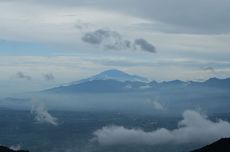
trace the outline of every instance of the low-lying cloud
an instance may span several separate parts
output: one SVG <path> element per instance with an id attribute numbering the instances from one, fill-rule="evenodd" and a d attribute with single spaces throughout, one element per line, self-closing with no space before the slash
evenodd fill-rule
<path id="1" fill-rule="evenodd" d="M 56 126 L 58 125 L 57 118 L 53 117 L 48 111 L 45 106 L 41 103 L 40 103 L 34 99 L 33 98 L 31 112 L 34 116 L 35 121 L 38 123 L 46 123 Z"/>
<path id="2" fill-rule="evenodd" d="M 162 103 L 157 100 L 154 100 L 148 99 L 147 98 L 146 103 L 150 106 L 155 110 L 160 111 L 165 110 L 165 108 Z"/>
<path id="3" fill-rule="evenodd" d="M 22 72 L 17 72 L 16 75 L 16 77 L 20 79 L 31 80 L 31 77 L 30 76 L 25 74 Z"/>
<path id="4" fill-rule="evenodd" d="M 110 30 L 104 29 L 97 29 L 97 30 L 90 32 L 86 32 L 82 37 L 82 41 L 92 45 L 96 45 L 101 46 L 105 49 L 108 50 L 126 50 L 130 49 L 135 50 L 140 50 L 152 53 L 154 53 L 156 52 L 155 48 L 151 43 L 146 40 L 142 38 L 140 38 L 136 39 L 133 43 L 131 40 L 123 39 L 123 36 L 118 32 Z"/>
<path id="5" fill-rule="evenodd" d="M 139 144 L 150 145 L 165 144 L 169 143 L 174 144 L 197 143 L 207 143 L 212 142 L 220 138 L 225 137 L 230 137 L 230 123 L 226 121 L 221 120 L 213 121 L 210 120 L 205 116 L 195 111 L 188 110 L 183 113 L 183 119 L 178 122 L 178 128 L 171 130 L 163 128 L 157 129 L 153 131 L 149 132 L 144 131 L 141 129 L 129 129 L 122 126 L 106 126 L 94 132 L 95 138 L 93 139 L 99 143 L 99 144 L 104 145 L 129 144 Z"/>
<path id="6" fill-rule="evenodd" d="M 17 151 L 21 150 L 21 145 L 17 144 L 19 145 L 11 145 L 9 148 L 12 150 Z"/>

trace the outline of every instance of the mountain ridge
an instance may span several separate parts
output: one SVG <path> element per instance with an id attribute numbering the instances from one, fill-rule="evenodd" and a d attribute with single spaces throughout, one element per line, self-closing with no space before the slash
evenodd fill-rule
<path id="1" fill-rule="evenodd" d="M 208 145 L 196 150 L 190 152 L 229 152 L 230 150 L 230 138 L 223 138 L 213 143 Z"/>
<path id="2" fill-rule="evenodd" d="M 172 89 L 197 88 L 211 88 L 230 89 L 230 78 L 222 79 L 215 78 L 211 78 L 203 82 L 189 81 L 174 80 L 170 81 L 165 81 L 161 82 L 153 81 L 147 82 L 141 80 L 148 80 L 143 77 L 142 77 L 135 75 L 131 75 L 121 71 L 117 70 L 107 70 L 91 77 L 77 81 L 68 85 L 55 87 L 56 88 L 52 88 L 45 90 L 41 91 L 43 92 L 50 93 L 71 93 L 82 92 L 80 93 L 87 92 L 120 92 L 135 91 L 158 90 L 164 89 L 168 90 Z"/>

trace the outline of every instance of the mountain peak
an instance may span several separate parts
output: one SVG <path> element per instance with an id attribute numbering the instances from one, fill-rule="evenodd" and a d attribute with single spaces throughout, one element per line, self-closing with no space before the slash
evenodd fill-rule
<path id="1" fill-rule="evenodd" d="M 96 75 L 128 75 L 128 74 L 122 71 L 115 69 L 111 69 L 104 71 Z"/>
<path id="2" fill-rule="evenodd" d="M 114 80 L 122 82 L 131 81 L 148 82 L 150 81 L 146 78 L 136 75 L 132 75 L 122 71 L 115 69 L 108 69 L 110 70 L 106 70 L 95 75 L 85 79 L 82 79 L 82 80 L 71 83 L 72 84 L 78 84 L 84 82 L 96 80 Z"/>
<path id="3" fill-rule="evenodd" d="M 110 79 L 115 80 L 123 82 L 128 81 L 133 81 L 148 82 L 148 79 L 140 76 L 135 75 L 131 75 L 122 71 L 115 69 L 109 69 L 111 70 L 107 70 L 100 73 L 90 78 L 94 80 L 97 79 L 95 80 L 100 79 L 100 80 L 103 79 L 101 80 Z"/>

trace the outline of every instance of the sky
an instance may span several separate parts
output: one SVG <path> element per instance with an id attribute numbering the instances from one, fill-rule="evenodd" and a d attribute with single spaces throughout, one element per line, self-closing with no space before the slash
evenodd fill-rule
<path id="1" fill-rule="evenodd" d="M 144 76 L 152 80 L 165 81 L 178 79 L 183 80 L 205 80 L 212 77 L 226 78 L 230 76 L 230 4 L 229 0 L 125 0 L 38 0 L 0 0 L 0 78 L 1 92 L 15 92 L 44 89 L 74 81 L 87 77 L 108 69 L 118 69 L 133 74 Z"/>

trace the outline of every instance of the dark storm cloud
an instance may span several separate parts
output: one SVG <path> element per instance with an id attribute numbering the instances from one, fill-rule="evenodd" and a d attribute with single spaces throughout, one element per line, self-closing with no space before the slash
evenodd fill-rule
<path id="1" fill-rule="evenodd" d="M 102 29 L 98 29 L 98 30 L 90 32 L 86 32 L 82 37 L 82 41 L 83 41 L 89 44 L 95 45 L 99 45 L 103 47 L 104 49 L 113 50 L 121 50 L 125 49 L 125 50 L 129 49 L 146 51 L 152 53 L 156 53 L 155 48 L 151 43 L 146 40 L 142 38 L 137 39 L 133 42 L 130 40 L 124 40 L 121 34 L 115 31 L 108 30 Z"/>
<path id="2" fill-rule="evenodd" d="M 48 73 L 44 75 L 44 79 L 48 81 L 53 80 L 55 79 L 54 75 L 52 73 Z"/>
<path id="3" fill-rule="evenodd" d="M 22 79 L 31 80 L 31 77 L 28 75 L 26 75 L 22 72 L 17 72 L 16 75 L 16 77 Z"/>

